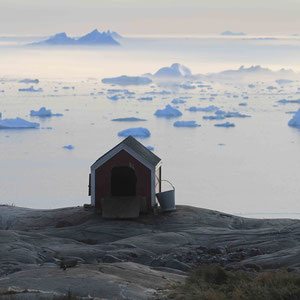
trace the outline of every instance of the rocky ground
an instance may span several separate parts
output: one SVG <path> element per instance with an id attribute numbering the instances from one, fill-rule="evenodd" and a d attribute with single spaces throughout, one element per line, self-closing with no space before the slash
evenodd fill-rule
<path id="1" fill-rule="evenodd" d="M 94 214 L 92 210 L 85 210 L 81 207 L 76 207 L 51 210 L 37 210 L 8 206 L 0 206 L 0 300 L 2 295 L 13 292 L 21 299 L 25 299 L 29 294 L 32 299 L 38 296 L 48 297 L 57 294 L 63 294 L 71 290 L 77 295 L 102 299 L 148 299 L 161 297 L 172 284 L 184 281 L 187 271 L 200 264 L 218 263 L 228 269 L 242 268 L 252 270 L 287 268 L 291 271 L 296 271 L 300 266 L 300 220 L 282 219 L 249 219 L 209 210 L 186 206 L 178 206 L 176 211 L 168 214 L 144 215 L 136 220 L 105 220 Z M 58 266 L 68 260 L 77 262 L 77 266 L 64 270 Z"/>

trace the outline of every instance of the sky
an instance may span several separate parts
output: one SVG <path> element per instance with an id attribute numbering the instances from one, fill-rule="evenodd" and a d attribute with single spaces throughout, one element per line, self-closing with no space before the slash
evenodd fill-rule
<path id="1" fill-rule="evenodd" d="M 244 32 L 250 35 L 287 35 L 300 33 L 300 0 L 294 0 L 169 0 L 44 0 L 0 0 L 0 35 L 50 35 L 60 32 L 66 32 L 72 36 L 83 34 L 96 28 L 102 31 L 109 29 L 116 31 L 124 35 L 177 35 L 182 36 L 215 35 L 226 30 L 237 32 Z"/>

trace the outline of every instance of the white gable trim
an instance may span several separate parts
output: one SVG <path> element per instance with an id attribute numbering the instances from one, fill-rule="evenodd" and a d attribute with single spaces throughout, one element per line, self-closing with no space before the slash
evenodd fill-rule
<path id="1" fill-rule="evenodd" d="M 95 206 L 95 170 L 91 170 L 91 205 L 94 206 Z"/>
<path id="2" fill-rule="evenodd" d="M 118 153 L 123 150 L 124 150 L 127 152 L 141 163 L 151 170 L 156 168 L 152 165 L 141 156 L 137 153 L 131 149 L 131 148 L 124 144 L 121 144 L 119 145 L 110 151 L 105 155 L 98 160 L 100 161 L 98 161 L 92 165 L 91 170 L 95 170 L 105 163 L 113 157 Z"/>

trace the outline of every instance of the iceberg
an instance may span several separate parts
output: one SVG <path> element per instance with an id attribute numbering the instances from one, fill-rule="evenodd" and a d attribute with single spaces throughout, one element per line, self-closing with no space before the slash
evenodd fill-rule
<path id="1" fill-rule="evenodd" d="M 203 119 L 206 120 L 222 120 L 226 118 L 222 115 L 216 115 L 214 116 L 203 116 Z"/>
<path id="2" fill-rule="evenodd" d="M 186 103 L 186 101 L 179 98 L 176 98 L 172 100 L 172 103 L 175 104 L 181 104 Z"/>
<path id="3" fill-rule="evenodd" d="M 124 93 L 126 95 L 134 95 L 135 93 L 136 92 L 132 92 L 126 89 L 109 89 L 108 88 L 107 93 L 111 94 L 116 93 Z"/>
<path id="4" fill-rule="evenodd" d="M 151 135 L 150 131 L 146 128 L 141 127 L 137 127 L 135 128 L 129 128 L 119 132 L 118 135 L 118 136 L 122 137 L 126 137 L 131 136 L 138 138 L 146 138 L 150 136 Z"/>
<path id="5" fill-rule="evenodd" d="M 113 84 L 126 86 L 127 85 L 147 85 L 153 82 L 152 81 L 152 80 L 146 77 L 134 76 L 130 76 L 122 75 L 122 76 L 111 78 L 104 78 L 102 79 L 102 83 L 107 84 Z"/>
<path id="6" fill-rule="evenodd" d="M 20 118 L 17 118 L 13 119 L 0 119 L 0 129 L 20 129 L 33 128 L 37 128 L 41 125 L 38 123 L 30 122 Z"/>
<path id="7" fill-rule="evenodd" d="M 36 89 L 32 86 L 28 88 L 21 88 L 17 90 L 20 92 L 41 92 L 44 90 L 41 88 Z"/>
<path id="8" fill-rule="evenodd" d="M 176 127 L 199 127 L 202 125 L 197 124 L 196 121 L 177 121 L 173 123 L 173 126 Z"/>
<path id="9" fill-rule="evenodd" d="M 202 112 L 211 112 L 219 110 L 219 108 L 213 105 L 206 107 L 203 108 L 199 107 L 197 107 L 193 106 L 187 109 L 188 111 L 193 112 L 201 111 Z"/>
<path id="10" fill-rule="evenodd" d="M 46 117 L 59 116 L 63 116 L 63 114 L 57 113 L 58 114 L 53 114 L 51 110 L 49 109 L 44 108 L 46 107 L 42 107 L 37 111 L 31 110 L 30 112 L 30 116 L 39 117 Z"/>
<path id="11" fill-rule="evenodd" d="M 24 79 L 19 81 L 19 83 L 23 83 L 30 84 L 28 83 L 34 84 L 38 84 L 39 83 L 39 79 L 32 79 L 26 78 Z"/>
<path id="12" fill-rule="evenodd" d="M 74 146 L 72 145 L 68 145 L 61 147 L 64 149 L 73 150 L 74 148 Z"/>
<path id="13" fill-rule="evenodd" d="M 279 79 L 274 81 L 276 82 L 276 83 L 280 85 L 291 83 L 293 82 L 293 80 L 285 79 Z"/>
<path id="14" fill-rule="evenodd" d="M 186 67 L 178 63 L 174 63 L 169 67 L 164 67 L 158 70 L 154 75 L 156 77 L 164 77 L 169 78 L 167 77 L 176 78 L 183 77 L 187 77 L 192 75 L 191 71 Z"/>
<path id="15" fill-rule="evenodd" d="M 219 35 L 226 36 L 244 36 L 247 35 L 243 32 L 233 32 L 229 30 L 223 32 Z"/>
<path id="16" fill-rule="evenodd" d="M 119 95 L 116 95 L 112 96 L 106 98 L 110 100 L 116 100 L 123 99 L 126 97 Z"/>
<path id="17" fill-rule="evenodd" d="M 243 118 L 252 117 L 249 115 L 242 114 L 238 112 L 226 112 L 222 110 L 218 110 L 214 113 L 217 115 L 221 115 L 226 118 Z"/>
<path id="18" fill-rule="evenodd" d="M 234 123 L 226 122 L 225 123 L 215 124 L 214 125 L 214 126 L 219 127 L 228 127 L 226 128 L 231 127 L 235 127 L 235 124 Z"/>
<path id="19" fill-rule="evenodd" d="M 223 110 L 218 110 L 214 113 L 217 115 L 224 115 L 226 112 Z"/>
<path id="20" fill-rule="evenodd" d="M 277 103 L 284 104 L 289 104 L 287 103 L 294 104 L 300 104 L 300 99 L 294 100 L 290 100 L 282 99 L 276 102 L 279 102 Z"/>
<path id="21" fill-rule="evenodd" d="M 183 84 L 178 86 L 180 87 L 180 88 L 188 90 L 195 89 L 196 89 L 196 86 L 192 85 Z"/>
<path id="22" fill-rule="evenodd" d="M 300 108 L 293 117 L 288 123 L 289 126 L 294 127 L 300 127 Z"/>
<path id="23" fill-rule="evenodd" d="M 163 90 L 164 91 L 155 91 L 147 92 L 144 94 L 157 95 L 170 95 L 171 93 L 171 92 Z"/>
<path id="24" fill-rule="evenodd" d="M 211 88 L 211 85 L 203 84 L 199 84 L 198 87 L 201 88 Z"/>
<path id="25" fill-rule="evenodd" d="M 134 117 L 126 117 L 124 118 L 119 118 L 113 119 L 110 121 L 121 122 L 135 122 L 142 121 L 146 121 L 146 119 L 142 119 Z"/>
<path id="26" fill-rule="evenodd" d="M 151 97 L 141 97 L 136 100 L 147 101 L 151 101 L 154 99 Z"/>
<path id="27" fill-rule="evenodd" d="M 175 108 L 168 104 L 169 105 L 166 105 L 164 109 L 159 109 L 153 114 L 158 117 L 172 118 L 181 116 L 182 114 L 179 110 Z"/>

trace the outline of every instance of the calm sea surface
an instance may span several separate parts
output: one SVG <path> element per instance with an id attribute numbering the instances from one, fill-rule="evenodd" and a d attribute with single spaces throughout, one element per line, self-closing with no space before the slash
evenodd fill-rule
<path id="1" fill-rule="evenodd" d="M 142 126 L 150 129 L 151 137 L 141 140 L 144 145 L 155 147 L 154 151 L 163 161 L 163 178 L 171 181 L 176 188 L 176 204 L 185 204 L 256 217 L 300 217 L 300 131 L 286 125 L 293 115 L 286 112 L 299 110 L 300 104 L 277 105 L 280 99 L 299 99 L 300 95 L 296 94 L 300 83 L 296 81 L 283 87 L 280 92 L 265 90 L 270 83 L 241 82 L 228 84 L 209 81 L 212 89 L 198 87 L 192 90 L 176 88 L 165 88 L 172 94 L 166 95 L 152 95 L 153 101 L 141 101 L 136 99 L 145 96 L 147 92 L 163 90 L 155 85 L 140 87 L 124 87 L 135 94 L 133 98 L 114 101 L 106 98 L 118 93 L 109 93 L 107 89 L 117 89 L 122 87 L 101 84 L 102 77 L 153 73 L 161 67 L 177 62 L 184 64 L 195 74 L 220 71 L 241 66 L 260 65 L 273 69 L 290 68 L 300 72 L 300 39 L 282 38 L 274 40 L 207 38 L 172 38 L 131 38 L 120 41 L 123 46 L 118 48 L 44 49 L 33 49 L 0 40 L 0 92 L 0 110 L 3 119 L 19 117 L 41 124 L 41 129 L 19 130 L 0 130 L 0 202 L 35 208 L 52 208 L 79 205 L 90 202 L 87 193 L 89 166 L 100 156 L 122 140 L 117 134 L 123 129 Z M 186 111 L 191 106 L 205 107 L 213 104 L 221 109 L 251 115 L 251 118 L 234 118 L 226 120 L 235 123 L 235 128 L 218 128 L 213 125 L 222 121 L 203 120 L 202 117 L 212 113 Z M 187 97 L 186 103 L 177 105 L 183 116 L 175 119 L 162 119 L 154 116 L 155 110 L 163 108 L 178 96 Z M 30 117 L 29 112 L 43 106 L 49 108 L 54 113 L 64 113 L 62 117 L 41 118 Z M 25 78 L 38 78 L 41 83 L 33 86 L 42 88 L 43 92 L 18 92 L 19 88 L 31 86 L 17 82 Z M 202 127 L 192 128 L 177 128 L 172 125 L 177 120 L 196 121 Z M 111 118 L 134 117 L 147 119 L 147 121 L 136 123 L 112 122 Z M 74 146 L 73 151 L 61 148 L 70 144 Z M 213 94 L 217 94 L 212 101 L 199 98 L 209 98 Z M 251 83 L 257 84 L 253 90 L 247 86 Z M 240 102 L 246 102 L 248 106 L 239 106 Z M 247 95 L 250 99 L 242 99 Z"/>

